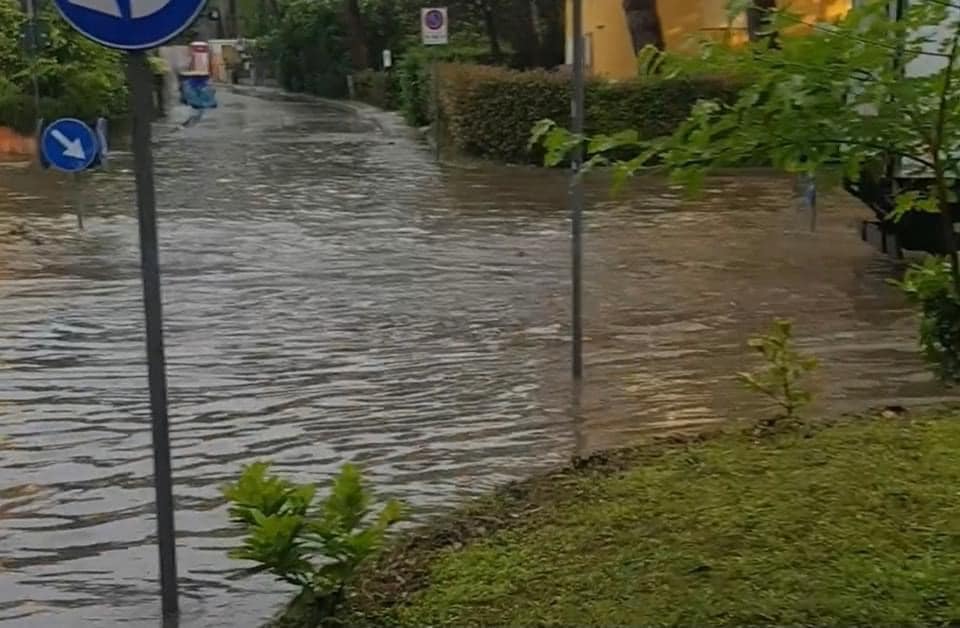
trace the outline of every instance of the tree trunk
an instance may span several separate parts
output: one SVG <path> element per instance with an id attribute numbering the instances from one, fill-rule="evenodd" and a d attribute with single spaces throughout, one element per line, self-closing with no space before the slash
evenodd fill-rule
<path id="1" fill-rule="evenodd" d="M 367 69 L 369 65 L 369 52 L 367 46 L 365 29 L 362 15 L 358 0 L 345 0 L 344 7 L 344 16 L 350 41 L 350 48 L 351 66 L 355 71 Z"/>
<path id="2" fill-rule="evenodd" d="M 539 17 L 542 25 L 542 33 L 540 51 L 540 64 L 544 67 L 550 68 L 563 64 L 565 55 L 565 43 L 564 0 L 538 0 Z"/>
<path id="3" fill-rule="evenodd" d="M 751 42 L 756 42 L 766 39 L 772 48 L 777 46 L 777 34 L 772 25 L 772 12 L 777 9 L 777 4 L 776 0 L 753 0 L 752 6 L 747 9 L 747 19 L 748 37 Z"/>
<path id="4" fill-rule="evenodd" d="M 490 52 L 495 62 L 499 62 L 502 58 L 502 50 L 496 16 L 496 10 L 491 2 L 484 2 L 482 10 L 484 25 L 490 45 Z"/>
<path id="5" fill-rule="evenodd" d="M 657 0 L 623 0 L 623 6 L 632 40 L 634 52 L 638 53 L 647 46 L 653 46 L 662 51 L 665 47 L 662 27 L 657 10 Z"/>
<path id="6" fill-rule="evenodd" d="M 238 14 L 237 0 L 227 0 L 227 27 L 230 37 L 235 38 L 239 37 Z M 221 13 L 221 20 L 223 19 L 223 15 Z"/>
<path id="7" fill-rule="evenodd" d="M 268 7 L 269 13 L 275 24 L 282 18 L 282 14 L 277 0 L 268 0 L 266 6 Z"/>
<path id="8" fill-rule="evenodd" d="M 530 0 L 511 0 L 507 13 L 506 24 L 508 28 L 507 34 L 516 56 L 515 60 L 519 67 L 524 69 L 536 66 L 538 62 L 539 44 L 539 37 L 534 19 L 534 13 Z"/>

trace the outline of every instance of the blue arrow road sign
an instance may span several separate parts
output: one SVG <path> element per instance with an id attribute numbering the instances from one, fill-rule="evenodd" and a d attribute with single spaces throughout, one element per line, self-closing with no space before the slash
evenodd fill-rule
<path id="1" fill-rule="evenodd" d="M 206 0 L 55 0 L 57 8 L 66 21 L 87 37 L 105 46 L 126 50 L 144 50 L 160 46 L 181 33 L 196 19 L 206 4 Z"/>
<path id="2" fill-rule="evenodd" d="M 40 144 L 44 159 L 54 168 L 70 173 L 83 171 L 90 167 L 98 153 L 98 143 L 93 130 L 86 124 L 79 120 L 71 118 L 64 118 L 51 123 L 43 132 Z"/>

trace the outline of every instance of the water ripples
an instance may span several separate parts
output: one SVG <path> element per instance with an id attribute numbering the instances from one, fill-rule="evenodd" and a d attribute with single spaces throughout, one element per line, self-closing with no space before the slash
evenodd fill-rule
<path id="1" fill-rule="evenodd" d="M 832 410 L 943 399 L 915 354 L 912 314 L 886 280 L 899 270 L 855 240 L 859 209 L 843 196 L 828 197 L 818 231 L 808 234 L 790 206 L 788 182 L 760 175 L 715 179 L 704 198 L 693 203 L 662 182 L 640 182 L 621 199 L 609 199 L 601 182 L 592 190 L 587 235 L 587 378 L 580 413 L 570 410 L 567 369 L 568 246 L 563 173 L 482 165 L 438 168 L 424 150 L 365 121 L 315 107 L 226 97 L 223 109 L 190 130 L 158 126 L 157 162 L 173 449 L 185 626 L 252 626 L 267 617 L 287 593 L 266 578 L 243 578 L 225 553 L 235 540 L 217 490 L 247 462 L 265 457 L 300 480 L 323 481 L 346 459 L 362 463 L 381 491 L 412 502 L 419 516 L 580 451 L 623 443 L 642 433 L 756 415 L 756 401 L 742 392 L 732 376 L 746 364 L 745 339 L 776 315 L 795 317 L 803 347 L 823 358 L 822 396 Z M 128 155 L 119 152 L 110 171 L 74 180 L 7 167 L 0 169 L 0 430 L 6 439 L 0 453 L 0 621 L 13 626 L 155 625 L 157 612 L 149 418 L 146 393 L 136 229 Z M 76 230 L 75 210 L 84 211 L 87 230 Z"/>

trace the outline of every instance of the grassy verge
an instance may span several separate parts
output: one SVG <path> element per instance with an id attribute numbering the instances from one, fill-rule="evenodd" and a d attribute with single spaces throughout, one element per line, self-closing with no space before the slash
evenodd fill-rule
<path id="1" fill-rule="evenodd" d="M 653 444 L 580 462 L 569 469 L 512 486 L 404 540 L 359 582 L 346 625 L 455 626 L 745 626 L 943 626 L 960 624 L 960 423 L 953 412 L 936 416 L 858 419 L 764 436 L 741 432 Z"/>

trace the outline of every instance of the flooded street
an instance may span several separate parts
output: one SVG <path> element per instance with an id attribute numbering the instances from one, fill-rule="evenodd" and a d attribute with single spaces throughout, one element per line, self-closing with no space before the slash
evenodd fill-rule
<path id="1" fill-rule="evenodd" d="M 912 405 L 945 399 L 918 356 L 913 313 L 889 282 L 898 267 L 858 241 L 857 228 L 866 211 L 841 193 L 823 198 L 818 229 L 811 234 L 791 203 L 789 181 L 757 175 L 715 179 L 704 197 L 691 202 L 660 181 L 638 182 L 620 199 L 609 199 L 603 183 L 594 184 L 586 229 L 586 386 L 580 411 L 571 410 L 569 387 L 569 260 L 564 173 L 487 165 L 437 166 L 425 148 L 344 112 L 224 95 L 222 107 L 192 129 L 158 124 L 156 152 L 178 534 L 184 626 L 257 626 L 289 595 L 267 577 L 244 578 L 225 552 L 236 542 L 218 491 L 247 462 L 268 458 L 299 480 L 324 481 L 346 460 L 361 462 L 381 493 L 407 500 L 419 516 L 589 449 L 619 445 L 644 433 L 759 415 L 758 399 L 743 391 L 733 375 L 755 363 L 744 342 L 776 316 L 793 317 L 802 348 L 821 358 L 820 403 L 834 413 L 896 403 Z M 154 626 L 159 613 L 150 441 L 137 237 L 130 158 L 121 152 L 107 171 L 75 179 L 0 165 L 0 491 L 0 622 L 5 626 Z M 72 207 L 82 208 L 87 230 L 78 231 Z"/>

